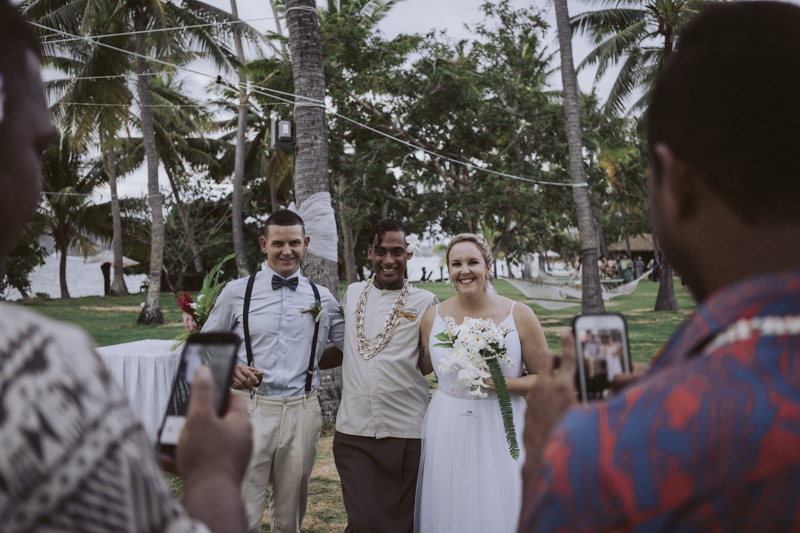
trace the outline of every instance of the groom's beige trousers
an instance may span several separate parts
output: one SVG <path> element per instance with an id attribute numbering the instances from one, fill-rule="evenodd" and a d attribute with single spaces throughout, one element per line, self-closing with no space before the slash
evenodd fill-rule
<path id="1" fill-rule="evenodd" d="M 251 417 L 253 440 L 253 451 L 242 488 L 242 492 L 250 533 L 256 533 L 260 531 L 267 489 L 270 488 L 269 511 L 271 531 L 275 533 L 298 533 L 306 510 L 309 479 L 316 457 L 322 421 L 320 405 L 315 391 L 309 397 L 273 398 L 255 395 L 255 413 Z M 249 392 L 233 390 L 250 410 L 252 404 Z"/>

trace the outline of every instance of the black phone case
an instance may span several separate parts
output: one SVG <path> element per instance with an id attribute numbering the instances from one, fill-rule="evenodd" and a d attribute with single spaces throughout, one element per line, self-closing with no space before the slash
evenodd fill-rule
<path id="1" fill-rule="evenodd" d="M 181 368 L 185 363 L 184 359 L 187 346 L 191 343 L 196 344 L 207 344 L 230 343 L 235 345 L 234 353 L 227 371 L 227 378 L 226 382 L 230 383 L 237 360 L 236 356 L 241 340 L 237 334 L 230 332 L 209 332 L 207 333 L 195 333 L 189 336 L 186 341 L 174 376 L 168 402 L 171 402 L 177 386 Z M 176 446 L 161 443 L 161 435 L 167 416 L 166 410 L 158 431 L 155 445 L 157 452 L 168 455 L 174 458 Z M 230 397 L 230 387 L 225 387 L 222 392 L 222 399 L 217 415 L 221 416 L 227 411 Z"/>
<path id="2" fill-rule="evenodd" d="M 622 313 L 615 313 L 582 313 L 574 316 L 571 321 L 571 328 L 573 336 L 576 340 L 576 357 L 578 352 L 577 347 L 578 340 L 577 336 L 576 325 L 577 320 L 581 317 L 592 316 L 618 316 L 623 322 L 625 330 L 624 340 L 626 348 L 625 353 L 627 357 L 627 363 L 632 373 L 633 370 L 633 364 L 630 350 L 629 333 L 627 321 Z M 582 363 L 582 361 L 576 361 L 575 387 L 581 402 L 587 402 L 587 399 L 583 397 L 580 385 L 579 373 L 580 371 L 579 367 Z M 581 351 L 581 353 L 581 359 L 583 356 Z"/>

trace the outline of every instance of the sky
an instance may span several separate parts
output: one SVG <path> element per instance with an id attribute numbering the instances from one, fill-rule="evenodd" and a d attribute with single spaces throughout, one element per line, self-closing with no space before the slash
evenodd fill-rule
<path id="1" fill-rule="evenodd" d="M 401 33 L 426 33 L 434 29 L 446 30 L 447 34 L 455 39 L 467 39 L 472 36 L 466 25 L 478 22 L 482 19 L 480 7 L 486 0 L 403 0 L 395 5 L 379 26 L 387 38 L 392 38 Z M 268 0 L 237 0 L 238 16 L 260 31 L 275 31 L 273 16 Z M 138 170 L 120 180 L 118 190 L 120 197 L 146 197 L 147 181 L 145 167 Z M 552 1 L 536 0 L 532 3 L 542 10 L 552 29 L 545 39 L 545 44 L 553 51 L 558 50 L 555 28 L 555 16 Z M 186 86 L 193 97 L 203 100 L 210 83 L 209 79 L 202 76 L 187 75 Z M 576 35 L 573 39 L 573 53 L 576 65 L 593 49 L 588 39 Z M 588 69 L 578 74 L 580 90 L 589 91 L 593 85 L 594 72 Z M 603 100 L 609 91 L 616 72 L 611 71 L 598 86 L 598 92 Z M 569 1 L 570 15 L 587 9 L 587 5 L 583 2 Z M 205 0 L 211 4 L 230 12 L 230 0 Z M 93 199 L 98 203 L 110 200 L 108 189 L 100 189 Z M 560 72 L 556 71 L 549 81 L 553 88 L 561 88 Z M 194 64 L 194 68 L 213 75 L 217 74 L 213 67 Z M 512 5 L 519 7 L 531 5 L 530 1 L 512 0 Z M 161 188 L 168 188 L 168 181 L 162 169 L 160 180 Z M 247 59 L 253 58 L 255 54 L 246 50 Z M 554 67 L 560 62 L 557 54 L 554 59 Z M 325 5 L 327 0 L 318 0 L 318 5 Z"/>

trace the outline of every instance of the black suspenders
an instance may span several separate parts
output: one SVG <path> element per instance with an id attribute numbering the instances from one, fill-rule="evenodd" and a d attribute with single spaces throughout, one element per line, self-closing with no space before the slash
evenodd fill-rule
<path id="1" fill-rule="evenodd" d="M 249 330 L 249 310 L 256 274 L 252 274 L 248 279 L 243 306 L 243 315 L 242 319 L 244 334 L 244 340 L 247 356 L 247 362 L 248 366 L 252 366 L 253 362 L 253 358 Z M 315 363 L 316 347 L 318 339 L 319 327 L 319 321 L 316 321 L 314 331 L 305 385 L 305 393 L 307 397 L 311 392 L 312 382 Z M 316 301 L 321 301 L 318 289 L 314 283 L 310 282 L 314 295 Z"/>

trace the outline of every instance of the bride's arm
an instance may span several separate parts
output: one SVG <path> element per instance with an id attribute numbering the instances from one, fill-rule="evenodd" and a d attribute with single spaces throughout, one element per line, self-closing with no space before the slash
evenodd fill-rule
<path id="1" fill-rule="evenodd" d="M 423 315 L 420 323 L 419 356 L 419 367 L 423 376 L 430 374 L 433 370 L 428 344 L 430 334 L 436 311 L 436 307 L 432 306 L 427 309 Z"/>
<path id="2" fill-rule="evenodd" d="M 547 353 L 548 347 L 543 331 L 539 322 L 531 308 L 524 304 L 514 305 L 513 314 L 517 332 L 520 339 L 522 361 L 529 374 L 518 378 L 506 377 L 506 382 L 509 393 L 515 395 L 526 396 L 537 379 L 537 375 L 533 373 L 536 366 L 536 360 L 542 354 Z"/>

